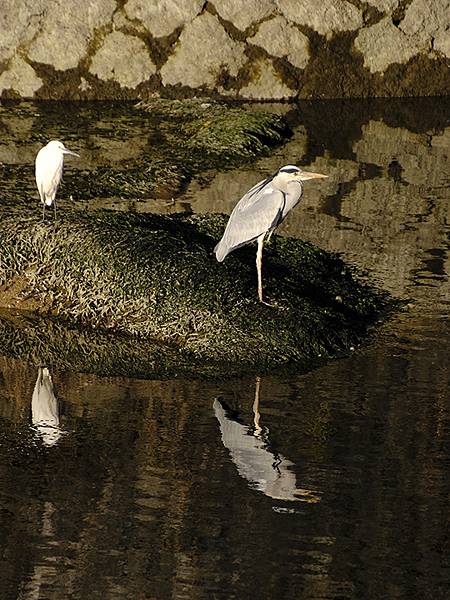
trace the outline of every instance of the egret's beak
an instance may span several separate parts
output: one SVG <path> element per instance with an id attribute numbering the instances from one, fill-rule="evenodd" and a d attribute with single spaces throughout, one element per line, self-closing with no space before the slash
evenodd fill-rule
<path id="1" fill-rule="evenodd" d="M 301 171 L 299 174 L 299 178 L 303 181 L 313 179 L 322 178 L 326 178 L 329 176 L 322 174 L 313 172 Z"/>
<path id="2" fill-rule="evenodd" d="M 63 154 L 67 155 L 71 155 L 76 157 L 80 157 L 80 155 L 66 148 L 63 150 Z"/>

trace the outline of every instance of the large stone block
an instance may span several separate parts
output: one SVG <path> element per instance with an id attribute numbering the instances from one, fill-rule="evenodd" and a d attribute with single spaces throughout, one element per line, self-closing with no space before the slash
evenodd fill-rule
<path id="1" fill-rule="evenodd" d="M 305 25 L 323 35 L 330 36 L 337 32 L 355 30 L 362 26 L 363 20 L 361 11 L 352 4 L 344 0 L 307 0 L 276 0 L 280 10 L 287 18 L 293 22 L 301 25 Z"/>
<path id="2" fill-rule="evenodd" d="M 441 32 L 436 35 L 433 41 L 433 48 L 447 57 L 450 58 L 450 27 L 446 30 Z"/>
<path id="3" fill-rule="evenodd" d="M 147 48 L 143 41 L 135 36 L 127 35 L 119 31 L 116 31 L 109 34 L 98 51 L 93 57 L 90 68 L 91 73 L 106 81 L 111 80 L 119 83 L 121 87 L 134 88 L 141 83 L 148 80 L 149 77 L 156 72 L 156 67 L 151 59 Z"/>
<path id="4" fill-rule="evenodd" d="M 367 4 L 373 6 L 382 12 L 392 12 L 398 6 L 399 2 L 399 0 L 365 0 Z"/>
<path id="5" fill-rule="evenodd" d="M 433 37 L 443 33 L 449 27 L 450 21 L 450 0 L 434 0 L 431 2 L 428 0 L 413 0 L 406 10 L 404 19 L 399 26 L 404 33 L 415 38 L 416 42 L 424 46 L 430 45 Z"/>
<path id="6" fill-rule="evenodd" d="M 219 15 L 224 19 L 233 23 L 234 26 L 243 31 L 253 24 L 271 15 L 276 9 L 276 0 L 247 0 L 244 2 L 241 0 L 213 0 L 213 3 Z"/>
<path id="7" fill-rule="evenodd" d="M 152 35 L 159 37 L 167 36 L 177 28 L 190 22 L 201 12 L 204 2 L 201 0 L 128 0 L 124 8 L 128 18 L 140 20 Z"/>
<path id="8" fill-rule="evenodd" d="M 287 21 L 284 17 L 278 16 L 261 24 L 256 34 L 252 37 L 248 38 L 248 41 L 265 49 L 269 54 L 279 57 L 286 57 L 290 63 L 299 68 L 304 68 L 308 62 L 309 58 L 309 39 L 304 35 L 294 26 Z"/>
<path id="9" fill-rule="evenodd" d="M 260 100 L 271 99 L 280 100 L 292 98 L 297 94 L 296 90 L 290 89 L 282 80 L 279 74 L 273 66 L 272 61 L 264 59 L 256 62 L 253 66 L 253 76 L 251 82 L 245 86 L 240 91 L 240 96 L 247 99 Z"/>
<path id="10" fill-rule="evenodd" d="M 420 51 L 420 46 L 412 37 L 408 36 L 399 29 L 394 26 L 390 17 L 386 17 L 374 25 L 361 30 L 355 40 L 355 47 L 364 55 L 364 65 L 373 73 L 385 71 L 391 64 L 398 63 L 405 63 Z"/>
<path id="11" fill-rule="evenodd" d="M 8 69 L 0 75 L 0 97 L 4 90 L 12 90 L 17 93 L 20 97 L 28 98 L 32 98 L 35 92 L 42 86 L 43 82 L 36 74 L 33 68 L 21 58 L 16 55 L 11 61 Z"/>
<path id="12" fill-rule="evenodd" d="M 180 84 L 193 87 L 207 86 L 214 87 L 223 68 L 232 76 L 236 76 L 240 67 L 247 61 L 244 52 L 244 44 L 231 39 L 222 26 L 217 18 L 209 13 L 205 12 L 190 23 L 186 25 L 176 45 L 173 53 L 161 69 L 161 74 L 163 85 L 173 85 Z"/>
<path id="13" fill-rule="evenodd" d="M 18 46 L 29 44 L 39 30 L 41 23 L 41 16 L 44 11 L 45 0 L 3 0 L 0 4 L 0 61 L 8 60 L 14 55 Z"/>
<path id="14" fill-rule="evenodd" d="M 96 29 L 110 22 L 116 6 L 115 0 L 98 0 L 91 2 L 72 0 L 54 0 L 50 3 L 44 1 L 43 5 L 42 24 L 41 29 L 29 46 L 28 55 L 31 60 L 50 65 L 61 71 L 77 67 L 81 59 L 85 56 L 89 43 L 93 37 Z"/>

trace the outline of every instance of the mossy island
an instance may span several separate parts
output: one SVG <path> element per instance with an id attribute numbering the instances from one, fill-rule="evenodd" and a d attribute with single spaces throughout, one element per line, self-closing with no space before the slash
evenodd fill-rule
<path id="1" fill-rule="evenodd" d="M 308 364 L 320 359 L 337 356 L 361 343 L 368 331 L 383 315 L 388 304 L 385 295 L 357 279 L 338 256 L 305 242 L 274 235 L 264 251 L 264 296 L 278 305 L 272 308 L 258 302 L 254 246 L 240 248 L 219 265 L 212 252 L 222 234 L 228 217 L 223 215 L 159 214 L 61 208 L 56 223 L 50 215 L 43 221 L 37 204 L 0 202 L 0 353 L 70 369 L 95 372 L 101 375 L 124 375 L 141 377 L 188 376 L 220 376 L 248 372 L 263 372 L 279 366 Z M 159 111 L 169 120 L 172 113 L 180 133 L 166 147 L 165 161 L 149 162 L 148 170 L 162 164 L 166 176 L 175 171 L 190 179 L 207 168 L 225 168 L 269 151 L 289 135 L 289 128 L 281 117 L 229 107 L 192 100 L 186 103 L 159 100 L 136 109 Z M 142 180 L 158 181 L 155 170 L 138 176 L 132 169 L 111 176 L 115 186 L 120 181 L 129 191 Z M 88 198 L 96 198 L 98 179 L 84 186 L 82 173 L 76 184 L 66 181 L 66 190 L 73 186 Z"/>
<path id="2" fill-rule="evenodd" d="M 177 372 L 176 355 L 178 351 L 183 372 L 188 371 L 190 359 L 195 373 L 248 371 L 338 354 L 359 343 L 370 325 L 379 317 L 385 301 L 374 290 L 356 280 L 340 258 L 299 240 L 274 236 L 265 249 L 265 294 L 279 305 L 275 308 L 260 304 L 257 299 L 254 247 L 246 247 L 235 252 L 222 264 L 217 263 L 212 252 L 226 222 L 226 216 L 163 215 L 122 213 L 111 211 L 86 212 L 64 211 L 56 224 L 49 220 L 41 222 L 37 212 L 30 210 L 28 215 L 3 211 L 0 232 L 3 242 L 0 252 L 0 305 L 4 308 L 24 311 L 28 314 L 48 317 L 53 321 L 94 331 L 114 333 L 123 341 L 133 339 L 135 345 L 158 344 L 159 360 L 152 360 L 155 373 Z"/>

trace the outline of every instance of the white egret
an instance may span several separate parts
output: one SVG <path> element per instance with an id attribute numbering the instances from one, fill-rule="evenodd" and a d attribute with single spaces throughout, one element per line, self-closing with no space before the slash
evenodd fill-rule
<path id="1" fill-rule="evenodd" d="M 52 140 L 37 153 L 35 164 L 35 177 L 41 201 L 43 204 L 43 218 L 44 220 L 45 207 L 54 204 L 55 220 L 56 218 L 56 204 L 55 199 L 58 187 L 62 178 L 64 159 L 64 155 L 80 156 L 78 154 L 66 148 L 62 142 L 56 140 Z"/>
<path id="2" fill-rule="evenodd" d="M 255 240 L 259 241 L 256 260 L 258 279 L 258 293 L 260 302 L 267 304 L 263 299 L 262 282 L 262 255 L 264 240 L 267 234 L 269 240 L 273 231 L 280 225 L 287 215 L 299 203 L 303 190 L 303 181 L 319 178 L 325 178 L 329 176 L 318 173 L 304 171 L 294 165 L 288 165 L 281 168 L 273 175 L 255 185 L 240 199 L 231 214 L 222 238 L 214 250 L 218 261 L 222 262 L 230 252 Z"/>

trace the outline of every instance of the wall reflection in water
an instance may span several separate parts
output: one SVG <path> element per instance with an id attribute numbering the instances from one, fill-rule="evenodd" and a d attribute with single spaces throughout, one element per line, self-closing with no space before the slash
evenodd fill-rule
<path id="1" fill-rule="evenodd" d="M 274 499 L 292 501 L 300 501 L 312 503 L 320 502 L 320 496 L 317 491 L 299 488 L 297 486 L 296 476 L 293 470 L 294 463 L 271 450 L 269 428 L 260 426 L 260 413 L 259 409 L 261 380 L 258 376 L 255 383 L 255 399 L 253 404 L 254 426 L 248 426 L 240 421 L 237 413 L 231 409 L 223 399 L 215 398 L 213 405 L 214 413 L 219 422 L 223 446 L 227 448 L 240 476 L 248 481 L 251 487 Z"/>

